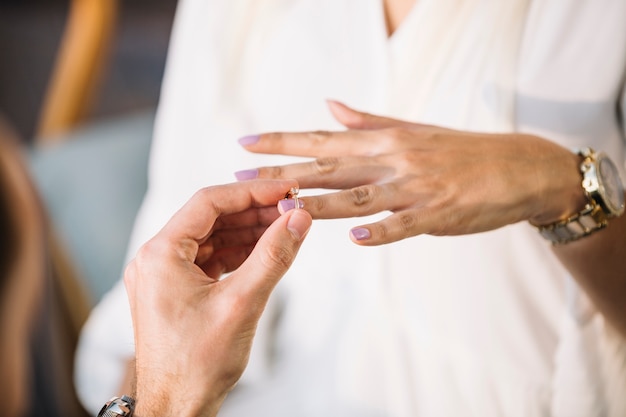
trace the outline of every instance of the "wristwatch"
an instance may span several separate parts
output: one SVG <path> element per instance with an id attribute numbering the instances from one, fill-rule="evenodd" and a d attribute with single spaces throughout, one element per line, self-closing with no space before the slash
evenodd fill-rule
<path id="1" fill-rule="evenodd" d="M 538 227 L 542 236 L 555 244 L 567 243 L 589 235 L 607 226 L 609 219 L 619 216 L 623 213 L 625 208 L 624 189 L 616 166 L 606 154 L 594 152 L 591 148 L 585 148 L 577 152 L 583 159 L 580 165 L 580 171 L 582 175 L 582 187 L 588 202 L 583 210 L 563 220 L 544 226 Z"/>
<path id="2" fill-rule="evenodd" d="M 109 400 L 102 408 L 98 414 L 98 417 L 116 417 L 120 416 L 125 417 L 132 417 L 134 410 L 135 400 L 128 396 L 124 395 L 121 397 L 114 397 Z"/>

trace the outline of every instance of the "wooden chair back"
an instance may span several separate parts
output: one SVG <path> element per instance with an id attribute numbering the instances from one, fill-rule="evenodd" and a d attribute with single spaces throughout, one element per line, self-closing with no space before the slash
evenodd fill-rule
<path id="1" fill-rule="evenodd" d="M 38 144 L 54 141 L 63 132 L 70 130 L 82 121 L 88 111 L 96 93 L 113 37 L 118 7 L 118 0 L 72 0 L 67 21 L 50 81 L 45 95 L 36 133 Z"/>

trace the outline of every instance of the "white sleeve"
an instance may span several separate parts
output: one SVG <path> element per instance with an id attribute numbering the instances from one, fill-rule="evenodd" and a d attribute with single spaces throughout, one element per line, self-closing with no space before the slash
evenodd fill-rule
<path id="1" fill-rule="evenodd" d="M 133 332 L 128 304 L 126 300 L 126 292 L 121 279 L 103 298 L 92 312 L 81 333 L 75 359 L 75 383 L 77 393 L 82 404 L 92 415 L 96 415 L 106 400 L 117 394 L 126 370 L 125 364 L 134 353 Z"/>

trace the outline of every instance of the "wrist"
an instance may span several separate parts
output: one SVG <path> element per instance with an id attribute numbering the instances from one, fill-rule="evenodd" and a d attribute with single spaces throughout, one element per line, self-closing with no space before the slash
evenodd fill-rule
<path id="1" fill-rule="evenodd" d="M 603 152 L 597 153 L 589 148 L 585 148 L 578 152 L 581 161 L 579 165 L 581 194 L 585 197 L 585 204 L 582 209 L 564 218 L 560 218 L 549 224 L 539 223 L 538 228 L 541 234 L 554 244 L 562 244 L 574 241 L 603 229 L 607 226 L 610 219 L 621 216 L 624 211 L 624 189 L 619 176 L 619 171 L 612 161 Z"/>
<path id="2" fill-rule="evenodd" d="M 193 409 L 186 407 L 186 409 L 176 409 L 175 407 L 167 408 L 161 408 L 157 405 L 148 401 L 143 401 L 139 400 L 133 417 L 216 417 L 220 407 L 216 407 Z"/>
<path id="3" fill-rule="evenodd" d="M 135 362 L 134 366 L 135 370 L 134 393 L 137 399 L 136 412 L 136 417 L 212 417 L 216 415 L 227 394 L 232 386 L 225 386 L 221 383 L 224 379 L 216 376 L 202 367 L 194 366 L 198 361 L 189 359 L 192 355 L 167 355 L 159 353 L 160 349 L 153 346 L 153 350 L 149 354 L 144 343 L 138 343 L 136 347 Z M 167 352 L 176 351 L 167 346 Z"/>
<path id="4" fill-rule="evenodd" d="M 537 226 L 548 225 L 562 220 L 568 218 L 585 209 L 588 203 L 588 200 L 581 185 L 582 177 L 580 170 L 580 165 L 583 159 L 579 154 L 567 151 L 569 153 L 563 158 L 559 158 L 560 162 L 557 166 L 553 161 L 547 162 L 552 165 L 548 174 L 542 177 L 543 185 L 542 190 L 539 194 L 539 200 L 537 213 L 528 220 L 532 225 Z"/>
<path id="5" fill-rule="evenodd" d="M 177 387 L 176 384 L 168 384 L 164 383 L 162 388 L 156 385 L 150 385 L 143 389 L 138 383 L 136 398 L 137 398 L 134 417 L 213 417 L 217 415 L 218 411 L 226 396 L 226 394 L 217 397 L 208 390 L 196 391 L 191 390 L 185 387 Z"/>

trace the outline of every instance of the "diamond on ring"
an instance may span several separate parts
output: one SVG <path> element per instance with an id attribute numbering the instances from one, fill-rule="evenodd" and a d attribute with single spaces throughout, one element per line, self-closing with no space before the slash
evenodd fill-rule
<path id="1" fill-rule="evenodd" d="M 285 195 L 285 199 L 293 198 L 294 200 L 295 205 L 295 209 L 299 209 L 300 208 L 298 195 L 299 193 L 299 188 L 297 187 L 292 187 L 289 192 L 288 191 Z"/>

